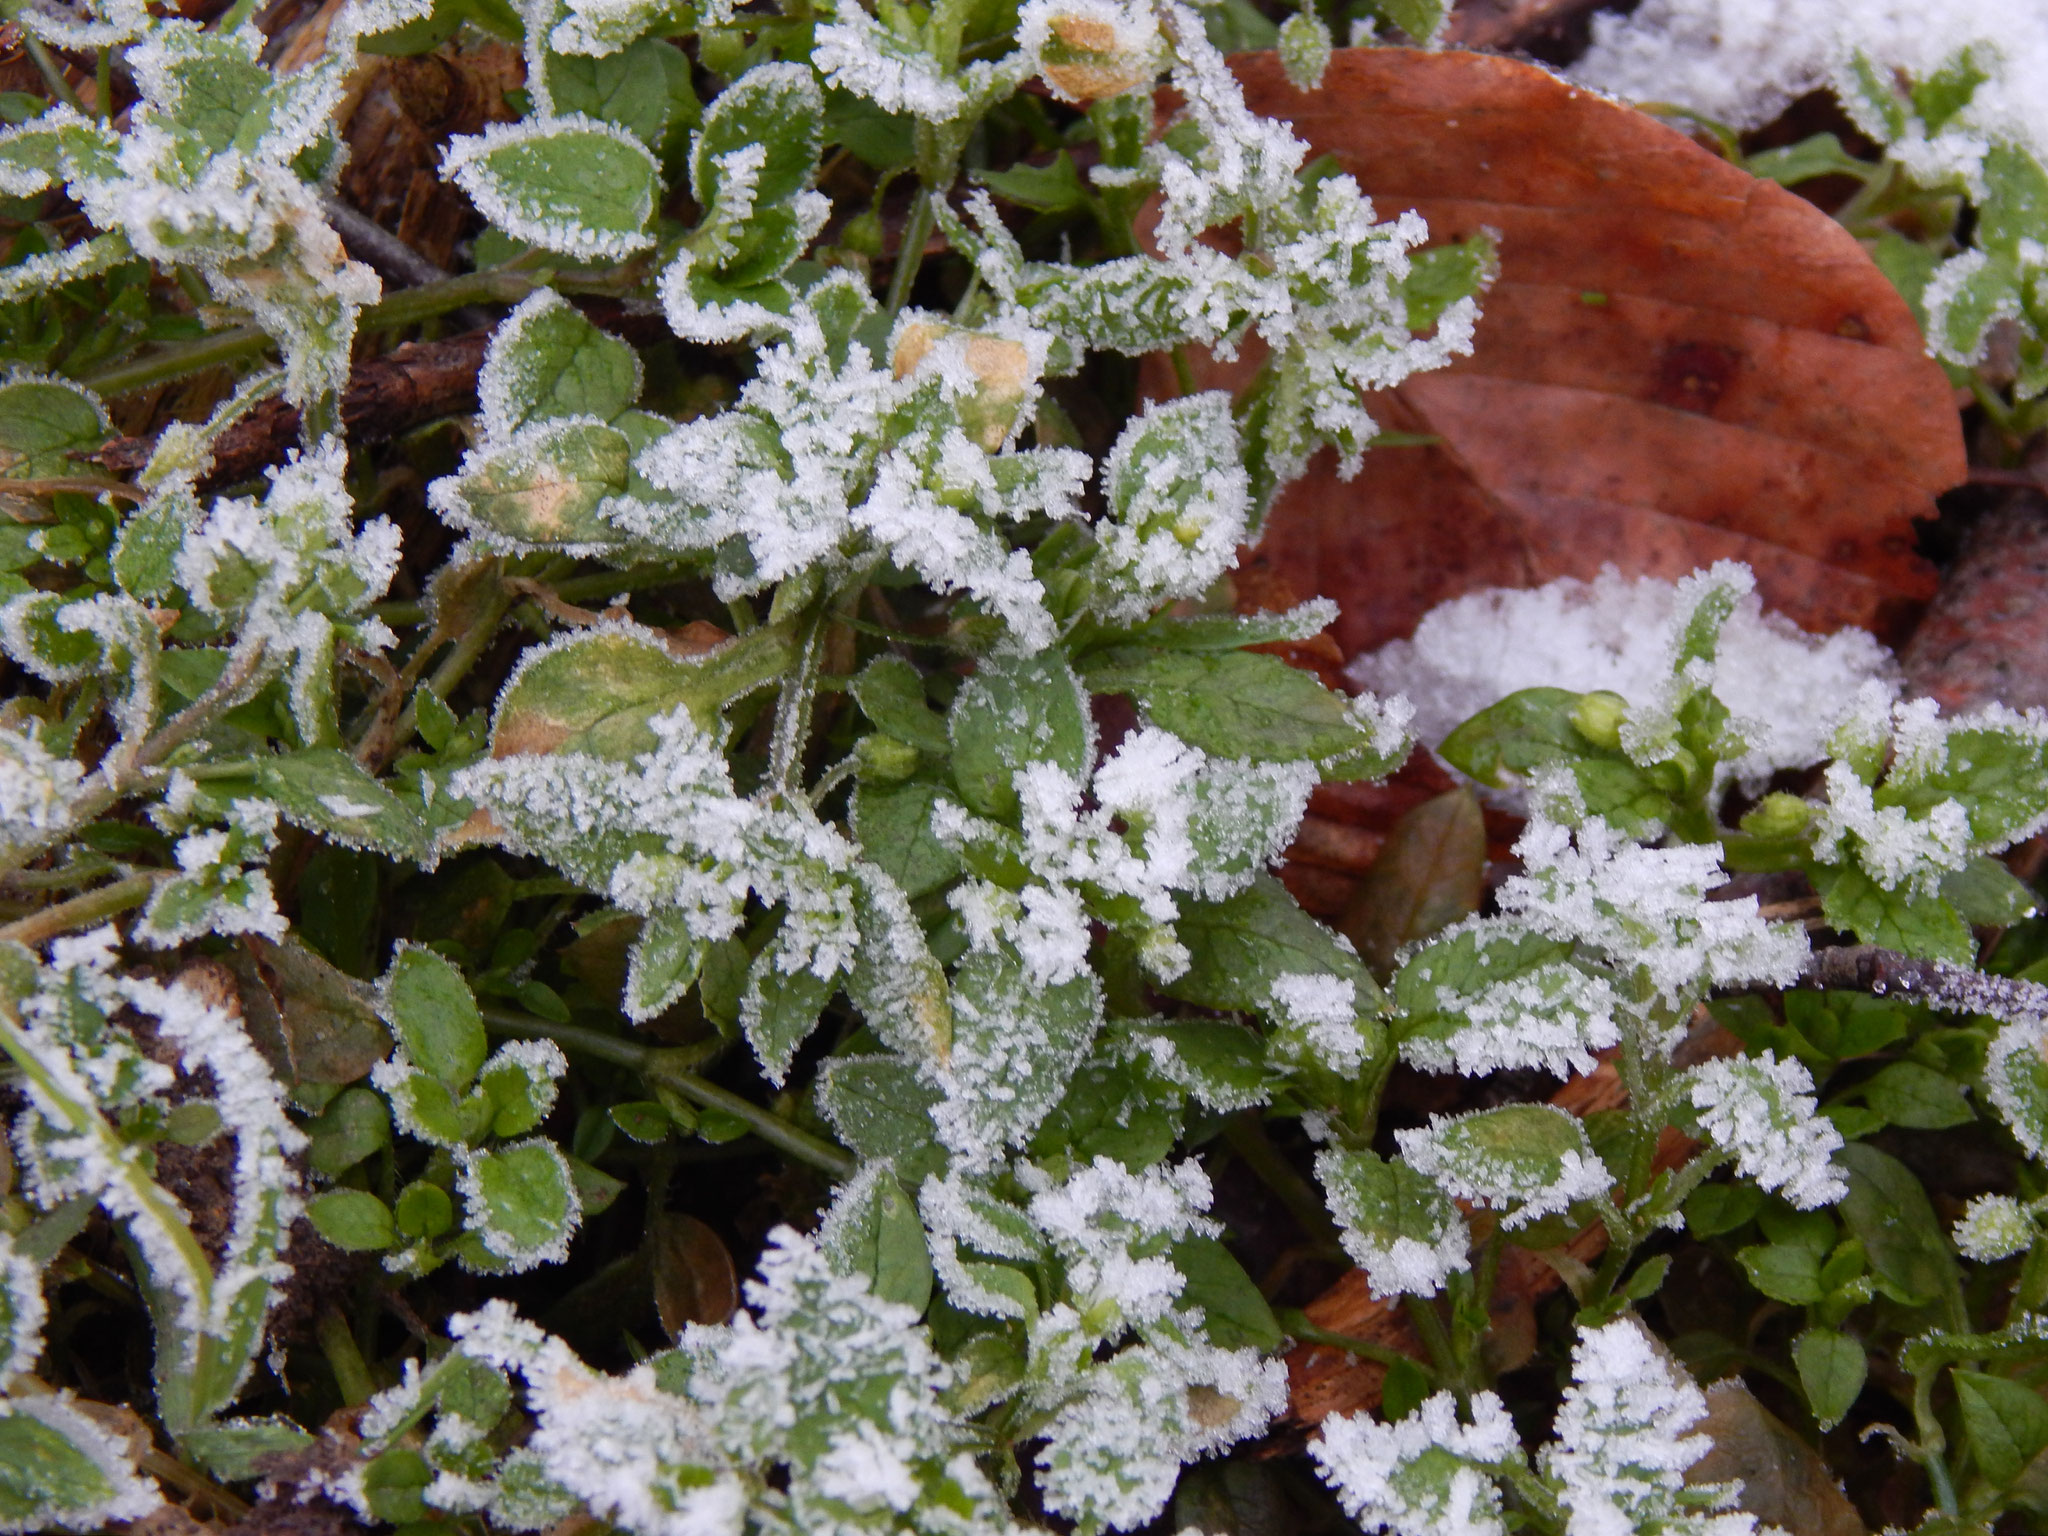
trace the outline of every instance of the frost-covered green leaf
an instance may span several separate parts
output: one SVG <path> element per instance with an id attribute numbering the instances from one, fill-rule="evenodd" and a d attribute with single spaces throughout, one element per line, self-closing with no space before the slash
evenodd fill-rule
<path id="1" fill-rule="evenodd" d="M 0 1530 L 12 1532 L 57 1529 L 90 1531 L 110 1520 L 140 1520 L 164 1504 L 155 1486 L 135 1469 L 126 1444 L 87 1415 L 69 1394 L 44 1397 L 18 1397 L 0 1400 Z"/>
<path id="2" fill-rule="evenodd" d="M 554 119 L 490 124 L 482 134 L 453 140 L 443 155 L 442 173 L 459 185 L 488 220 L 517 239 L 584 260 L 617 259 L 647 248 L 653 241 L 647 230 L 659 186 L 659 166 L 650 151 L 627 131 L 578 113 Z"/>
<path id="3" fill-rule="evenodd" d="M 1830 1155 L 1844 1144 L 1834 1125 L 1818 1113 L 1811 1074 L 1801 1062 L 1778 1060 L 1767 1050 L 1754 1057 L 1716 1060 L 1692 1069 L 1679 1081 L 1714 1146 L 1733 1156 L 1739 1173 L 1767 1191 L 1779 1192 L 1797 1208 L 1810 1209 L 1840 1200 L 1848 1186 L 1831 1164 Z"/>
<path id="4" fill-rule="evenodd" d="M 493 1150 L 463 1154 L 459 1159 L 458 1187 L 463 1197 L 465 1226 L 479 1236 L 494 1267 L 515 1272 L 564 1259 L 581 1217 L 581 1205 L 567 1161 L 551 1141 L 537 1137 Z"/>
<path id="5" fill-rule="evenodd" d="M 1406 1162 L 1389 1162 L 1368 1150 L 1325 1149 L 1317 1154 L 1316 1172 L 1339 1228 L 1346 1253 L 1361 1267 L 1376 1295 L 1436 1295 L 1450 1274 L 1466 1267 L 1470 1237 L 1464 1219 L 1448 1196 L 1435 1182 Z"/>
<path id="6" fill-rule="evenodd" d="M 1614 1181 L 1576 1117 L 1551 1105 L 1518 1104 L 1451 1117 L 1433 1116 L 1428 1127 L 1395 1133 L 1402 1155 L 1411 1168 L 1453 1196 L 1507 1212 L 1502 1225 L 1510 1230 L 1580 1202 L 1605 1198 Z"/>

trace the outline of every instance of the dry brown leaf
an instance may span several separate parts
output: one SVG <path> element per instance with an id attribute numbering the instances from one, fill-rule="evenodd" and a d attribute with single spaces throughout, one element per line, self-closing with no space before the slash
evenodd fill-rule
<path id="1" fill-rule="evenodd" d="M 1867 1536 L 1867 1527 L 1820 1455 L 1758 1401 L 1737 1378 L 1716 1383 L 1706 1391 L 1708 1415 L 1693 1429 L 1712 1438 L 1712 1450 L 1685 1473 L 1688 1483 L 1740 1482 L 1741 1492 L 1734 1508 L 1756 1515 L 1760 1523 L 1803 1536 Z"/>
<path id="2" fill-rule="evenodd" d="M 1338 927 L 1370 965 L 1382 976 L 1393 968 L 1395 953 L 1404 945 L 1427 937 L 1478 910 L 1483 893 L 1488 851 L 1484 819 L 1477 796 L 1468 788 L 1458 788 L 1428 800 L 1408 811 L 1395 823 Z"/>
<path id="3" fill-rule="evenodd" d="M 1516 61 L 1476 53 L 1341 50 L 1315 94 L 1295 92 L 1270 52 L 1233 59 L 1252 111 L 1289 119 L 1316 153 L 1331 152 L 1387 217 L 1414 206 L 1440 242 L 1491 229 L 1500 236 L 1500 277 L 1483 300 L 1475 356 L 1367 398 L 1384 430 L 1437 436 L 1438 446 L 1378 450 L 1352 483 L 1338 481 L 1326 457 L 1279 499 L 1254 560 L 1291 586 L 1340 601 L 1337 638 L 1348 655 L 1406 634 L 1431 606 L 1474 588 L 1591 576 L 1610 561 L 1629 573 L 1675 576 L 1724 556 L 1749 562 L 1767 602 L 1812 629 L 1858 624 L 1894 634 L 1933 591 L 1933 571 L 1915 554 L 1912 518 L 1933 515 L 1932 495 L 1963 477 L 1963 447 L 1952 394 L 1903 301 L 1852 238 L 1823 213 L 1775 184 L 1759 181 L 1649 117 Z M 1208 364 L 1203 382 L 1228 388 L 1249 376 L 1250 356 L 1230 368 Z"/>
<path id="4" fill-rule="evenodd" d="M 686 1214 L 662 1213 L 653 1222 L 651 1245 L 654 1295 L 662 1327 L 678 1338 L 689 1323 L 713 1326 L 727 1322 L 738 1308 L 738 1284 L 731 1254 L 715 1231 L 698 1218 Z"/>

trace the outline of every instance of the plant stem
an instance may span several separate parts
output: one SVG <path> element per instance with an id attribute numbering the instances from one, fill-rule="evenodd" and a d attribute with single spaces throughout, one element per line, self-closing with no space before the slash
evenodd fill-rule
<path id="1" fill-rule="evenodd" d="M 60 102 L 85 115 L 82 103 L 66 77 L 62 67 L 41 41 L 33 36 L 23 33 L 23 43 L 42 78 Z"/>
<path id="2" fill-rule="evenodd" d="M 795 1158 L 843 1180 L 857 1172 L 857 1160 L 842 1149 L 804 1131 L 764 1107 L 704 1079 L 683 1065 L 701 1058 L 693 1050 L 657 1050 L 579 1026 L 558 1024 L 508 1009 L 486 1007 L 479 1010 L 486 1025 L 492 1030 L 522 1038 L 546 1038 L 575 1051 L 605 1059 L 635 1072 L 648 1081 L 668 1087 L 702 1107 L 718 1109 L 745 1123 L 753 1134 Z"/>
<path id="3" fill-rule="evenodd" d="M 269 335 L 256 327 L 235 327 L 113 366 L 80 381 L 103 396 L 116 397 L 167 383 L 216 366 L 239 362 L 266 352 L 273 346 Z"/>
<path id="4" fill-rule="evenodd" d="M 1252 1110 L 1226 1121 L 1222 1134 L 1227 1145 L 1285 1206 L 1310 1242 L 1335 1254 L 1343 1252 L 1337 1228 L 1317 1191 L 1282 1156 L 1267 1137 L 1258 1111 Z"/>
<path id="5" fill-rule="evenodd" d="M 92 925 L 144 904 L 160 881 L 169 877 L 170 871 L 153 871 L 133 875 L 24 917 L 0 929 L 0 941 L 32 946 L 54 937 Z"/>
<path id="6" fill-rule="evenodd" d="M 932 231 L 934 223 L 930 200 L 933 191 L 922 183 L 911 205 L 908 221 L 898 251 L 887 296 L 888 311 L 892 315 L 900 312 L 907 302 L 921 264 L 924 246 Z"/>
<path id="7" fill-rule="evenodd" d="M 356 1406 L 367 1402 L 377 1391 L 375 1380 L 346 1319 L 339 1310 L 329 1310 L 322 1315 L 317 1324 L 317 1335 L 322 1351 L 334 1374 L 337 1385 L 347 1406 Z"/>
<path id="8" fill-rule="evenodd" d="M 82 382 L 104 396 L 118 396 L 179 379 L 212 367 L 241 361 L 268 352 L 274 343 L 267 333 L 255 327 L 236 327 L 125 362 L 87 377 Z M 408 327 L 478 302 L 516 303 L 542 285 L 538 278 L 504 269 L 462 275 L 400 291 L 359 313 L 358 334 Z"/>
<path id="9" fill-rule="evenodd" d="M 1416 1367 L 1435 1377 L 1429 1366 L 1403 1351 L 1381 1343 L 1324 1329 L 1310 1320 L 1305 1312 L 1298 1309 L 1276 1309 L 1275 1316 L 1284 1332 L 1300 1341 L 1344 1350 L 1389 1367 L 1404 1364 Z"/>
<path id="10" fill-rule="evenodd" d="M 1463 1374 L 1448 1332 L 1435 1304 L 1426 1298 L 1410 1295 L 1403 1298 L 1405 1309 L 1427 1348 L 1439 1379 L 1449 1381 L 1462 1381 Z"/>

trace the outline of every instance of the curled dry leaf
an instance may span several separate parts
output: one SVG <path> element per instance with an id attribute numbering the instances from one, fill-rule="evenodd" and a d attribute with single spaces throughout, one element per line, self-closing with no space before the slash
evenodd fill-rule
<path id="1" fill-rule="evenodd" d="M 662 1327 L 674 1338 L 691 1322 L 711 1327 L 728 1321 L 738 1306 L 738 1283 L 732 1257 L 717 1233 L 701 1220 L 687 1214 L 663 1213 L 654 1220 L 650 1241 L 654 1295 Z"/>
<path id="2" fill-rule="evenodd" d="M 1711 1437 L 1712 1449 L 1685 1473 L 1688 1483 L 1740 1482 L 1741 1492 L 1735 1507 L 1757 1517 L 1760 1523 L 1805 1536 L 1867 1536 L 1867 1527 L 1836 1481 L 1826 1461 L 1807 1442 L 1761 1405 L 1738 1378 L 1717 1382 L 1706 1391 L 1707 1415 L 1694 1429 Z"/>
<path id="3" fill-rule="evenodd" d="M 1348 655 L 1407 634 L 1429 607 L 1478 587 L 1592 576 L 1610 561 L 1629 573 L 1674 577 L 1723 557 L 1750 563 L 1766 602 L 1813 630 L 1856 624 L 1893 634 L 1933 592 L 1933 572 L 1915 553 L 1912 519 L 1934 515 L 1932 496 L 1963 477 L 1963 446 L 1952 394 L 1903 301 L 1851 236 L 1809 203 L 1726 162 L 1649 117 L 1512 59 L 1387 49 L 1339 51 L 1317 93 L 1296 93 L 1271 53 L 1235 58 L 1251 110 L 1291 119 L 1298 135 L 1356 177 L 1384 217 L 1415 207 L 1438 243 L 1490 229 L 1499 236 L 1500 276 L 1483 300 L 1474 356 L 1368 398 L 1383 431 L 1434 436 L 1434 446 L 1380 449 L 1348 484 L 1324 460 L 1281 496 L 1256 556 L 1294 587 L 1341 602 L 1336 636 Z M 1230 368 L 1209 364 L 1200 383 L 1229 388 L 1249 377 L 1250 354 Z"/>

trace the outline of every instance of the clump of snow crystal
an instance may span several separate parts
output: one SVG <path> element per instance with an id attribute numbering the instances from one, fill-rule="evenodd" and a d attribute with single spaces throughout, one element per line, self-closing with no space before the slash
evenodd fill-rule
<path id="1" fill-rule="evenodd" d="M 1378 694 L 1400 694 L 1415 702 L 1414 732 L 1433 746 L 1475 713 L 1522 689 L 1543 686 L 1614 692 L 1638 707 L 1655 703 L 1670 678 L 1669 630 L 1681 607 L 1678 585 L 1651 577 L 1629 579 L 1610 567 L 1591 582 L 1568 577 L 1531 590 L 1485 589 L 1440 605 L 1423 618 L 1413 637 L 1358 656 L 1346 670 L 1349 680 Z M 1884 647 L 1863 629 L 1845 629 L 1825 637 L 1805 635 L 1781 615 L 1766 614 L 1754 593 L 1740 598 L 1720 634 L 1714 689 L 1740 723 L 1751 750 L 1734 767 L 1746 781 L 1826 758 L 1829 728 L 1864 683 L 1876 681 L 1895 692 L 1896 665 Z"/>
<path id="2" fill-rule="evenodd" d="M 1569 70 L 1575 80 L 1626 98 L 1674 103 L 1739 128 L 1760 127 L 1809 90 L 1843 82 L 1859 52 L 1879 71 L 1925 80 L 1966 48 L 1989 76 L 1943 138 L 1996 138 L 2030 147 L 2037 156 L 2048 154 L 2048 31 L 2038 6 L 2004 0 L 1948 0 L 1933 6 L 1905 0 L 1805 0 L 1789 5 L 1773 0 L 1648 0 L 1630 15 L 1596 15 L 1591 49 Z"/>

